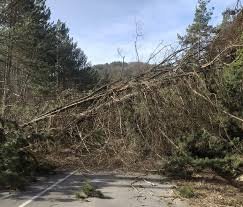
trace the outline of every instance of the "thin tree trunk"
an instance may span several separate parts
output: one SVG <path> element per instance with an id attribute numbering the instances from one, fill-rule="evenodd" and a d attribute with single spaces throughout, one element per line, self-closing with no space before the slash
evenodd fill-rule
<path id="1" fill-rule="evenodd" d="M 1 114 L 3 118 L 5 115 L 6 108 L 7 104 L 7 96 L 10 89 L 11 79 L 11 73 L 12 61 L 13 43 L 12 35 L 13 21 L 13 16 L 11 16 L 9 17 L 9 21 L 8 36 L 6 41 L 7 49 L 7 54 L 4 72 L 3 94 L 2 99 L 2 107 Z M 12 2 L 13 1 L 10 1 L 10 6 Z"/>
<path id="2" fill-rule="evenodd" d="M 7 88 L 7 84 L 6 77 L 8 65 L 7 67 L 7 61 L 6 63 L 6 67 L 5 65 L 3 76 L 4 74 L 3 79 L 3 90 L 2 101 L 1 116 L 4 117 L 5 113 L 6 104 Z"/>

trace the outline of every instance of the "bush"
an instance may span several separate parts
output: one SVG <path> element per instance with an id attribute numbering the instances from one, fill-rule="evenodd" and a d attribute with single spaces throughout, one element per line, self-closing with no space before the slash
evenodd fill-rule
<path id="1" fill-rule="evenodd" d="M 27 150 L 28 144 L 23 132 L 19 129 L 16 123 L 9 121 L 1 120 L 2 126 L 0 130 L 1 134 L 0 143 L 1 141 L 0 150 L 0 186 L 16 189 L 24 188 L 23 187 L 27 182 L 28 178 L 34 175 L 35 169 L 37 168 L 38 164 L 34 156 Z"/>
<path id="2" fill-rule="evenodd" d="M 240 174 L 240 167 L 242 164 L 241 153 L 237 154 L 235 151 L 234 146 L 239 146 L 239 139 L 226 140 L 222 138 L 212 135 L 205 130 L 202 130 L 197 133 L 181 139 L 178 144 L 180 146 L 180 150 L 176 151 L 173 156 L 171 156 L 165 166 L 166 171 L 171 175 L 186 178 L 192 175 L 196 171 L 202 171 L 205 169 L 209 169 L 213 170 L 217 173 L 222 176 L 227 176 L 234 177 Z"/>
<path id="3" fill-rule="evenodd" d="M 178 190 L 180 196 L 184 198 L 192 198 L 197 196 L 197 195 L 194 190 L 191 186 L 183 186 L 177 189 L 177 192 Z"/>
<path id="4" fill-rule="evenodd" d="M 96 189 L 95 187 L 88 182 L 85 182 L 80 191 L 75 193 L 76 197 L 76 198 L 81 199 L 85 199 L 90 197 L 94 197 L 104 199 L 105 197 L 101 191 L 97 190 Z"/>
<path id="5" fill-rule="evenodd" d="M 239 50 L 237 53 L 237 57 L 235 61 L 225 68 L 223 72 L 223 96 L 224 94 L 223 102 L 224 106 L 232 113 L 236 113 L 238 115 L 243 115 L 243 96 L 242 92 L 243 84 L 243 50 Z"/>
<path id="6" fill-rule="evenodd" d="M 239 50 L 238 50 L 236 54 L 237 54 L 236 58 L 232 63 L 225 67 L 223 71 L 222 72 L 222 84 L 219 92 L 222 104 L 225 109 L 232 114 L 239 117 L 243 117 L 243 92 L 242 94 L 243 86 L 243 50 L 241 49 Z M 242 141 L 243 139 L 243 128 L 241 124 L 237 121 L 233 120 L 229 120 L 226 124 L 226 130 L 229 136 L 234 137 L 239 137 Z"/>

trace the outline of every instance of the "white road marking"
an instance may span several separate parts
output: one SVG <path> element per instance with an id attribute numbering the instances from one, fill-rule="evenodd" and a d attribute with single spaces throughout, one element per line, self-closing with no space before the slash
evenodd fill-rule
<path id="1" fill-rule="evenodd" d="M 33 197 L 29 200 L 18 206 L 19 207 L 24 207 L 28 205 L 35 200 L 43 195 L 50 190 L 66 180 L 77 172 L 79 171 L 77 170 L 73 172 L 68 175 L 62 179 L 61 179 L 52 185 L 41 192 L 35 196 Z"/>

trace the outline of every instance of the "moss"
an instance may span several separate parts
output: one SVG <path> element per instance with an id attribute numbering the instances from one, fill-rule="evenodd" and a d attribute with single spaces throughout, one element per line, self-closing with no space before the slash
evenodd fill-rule
<path id="1" fill-rule="evenodd" d="M 177 190 L 180 196 L 184 198 L 193 198 L 197 196 L 197 194 L 194 189 L 190 186 L 183 186 L 177 189 Z"/>
<path id="2" fill-rule="evenodd" d="M 105 197 L 103 193 L 100 191 L 95 189 L 97 188 L 87 181 L 86 181 L 82 187 L 80 191 L 75 193 L 75 197 L 78 199 L 85 199 L 90 197 L 94 197 L 104 199 Z"/>

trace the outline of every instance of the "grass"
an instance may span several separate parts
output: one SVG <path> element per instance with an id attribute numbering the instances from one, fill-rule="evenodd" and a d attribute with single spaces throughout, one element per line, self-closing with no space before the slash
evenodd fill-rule
<path id="1" fill-rule="evenodd" d="M 197 196 L 197 194 L 194 189 L 190 186 L 183 186 L 177 189 L 177 190 L 180 196 L 184 198 L 193 198 Z"/>
<path id="2" fill-rule="evenodd" d="M 104 199 L 105 197 L 103 193 L 101 191 L 97 190 L 96 190 L 95 186 L 94 186 L 90 183 L 87 181 L 86 181 L 79 192 L 75 192 L 77 193 L 75 195 L 77 199 L 85 199 L 90 197 L 94 197 Z"/>

